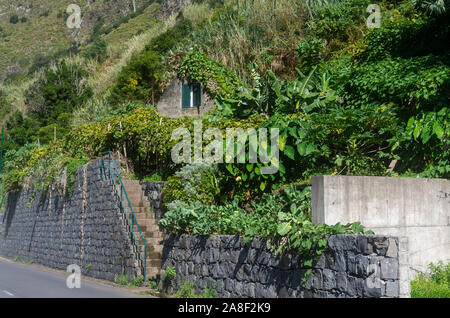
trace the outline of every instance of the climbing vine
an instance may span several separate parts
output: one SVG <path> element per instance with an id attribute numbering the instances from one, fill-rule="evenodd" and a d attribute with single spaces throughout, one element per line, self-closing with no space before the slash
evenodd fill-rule
<path id="1" fill-rule="evenodd" d="M 188 53 L 185 57 L 178 69 L 178 76 L 191 82 L 201 83 L 206 89 L 208 93 L 214 96 L 218 95 L 222 97 L 231 97 L 235 96 L 239 88 L 243 86 L 235 73 L 219 62 L 209 59 L 207 55 L 199 51 L 195 50 Z"/>

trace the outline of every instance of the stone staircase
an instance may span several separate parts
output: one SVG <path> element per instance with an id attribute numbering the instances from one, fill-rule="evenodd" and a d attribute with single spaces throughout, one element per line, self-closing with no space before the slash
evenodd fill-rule
<path id="1" fill-rule="evenodd" d="M 163 234 L 157 223 L 158 221 L 152 207 L 146 197 L 138 180 L 123 180 L 123 184 L 132 208 L 147 245 L 147 265 L 146 269 L 147 279 L 159 279 L 161 272 L 161 262 L 163 246 Z M 139 244 L 142 254 L 144 254 L 144 245 L 136 226 L 134 226 L 134 234 Z M 123 196 L 123 202 L 129 218 L 130 222 L 133 220 L 132 215 L 124 194 Z"/>

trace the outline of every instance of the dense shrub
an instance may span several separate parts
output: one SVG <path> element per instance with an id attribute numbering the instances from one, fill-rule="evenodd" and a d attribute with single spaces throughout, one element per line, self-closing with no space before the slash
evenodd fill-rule
<path id="1" fill-rule="evenodd" d="M 3 166 L 2 173 L 0 177 L 2 184 L 2 190 L 0 194 L 3 196 L 8 192 L 14 192 L 19 190 L 22 186 L 22 182 L 23 178 L 26 174 L 25 172 L 25 168 L 28 164 L 30 160 L 31 154 L 33 150 L 37 148 L 37 144 L 30 143 L 26 145 L 17 149 L 5 148 L 9 150 L 7 150 L 4 155 L 3 162 Z M 1 200 L 3 204 L 5 200 Z"/>
<path id="2" fill-rule="evenodd" d="M 29 143 L 36 141 L 37 137 L 38 127 L 38 123 L 32 119 L 28 117 L 24 117 L 20 111 L 16 111 L 10 115 L 6 122 L 5 129 L 6 127 L 5 149 L 12 150 L 17 150 L 23 146 Z"/>
<path id="3" fill-rule="evenodd" d="M 297 47 L 296 51 L 301 60 L 301 65 L 308 70 L 319 63 L 321 59 L 321 52 L 324 46 L 324 41 L 320 38 L 312 36 L 308 36 L 303 39 Z"/>
<path id="4" fill-rule="evenodd" d="M 168 29 L 166 32 L 151 40 L 142 53 L 138 55 L 133 56 L 128 65 L 124 67 L 118 76 L 111 90 L 110 102 L 117 105 L 126 101 L 140 101 L 146 103 L 150 103 L 154 105 L 162 93 L 161 88 L 161 84 L 165 68 L 161 61 L 162 57 L 171 49 L 188 35 L 192 29 L 192 25 L 189 20 L 183 19 L 172 28 Z"/>
<path id="5" fill-rule="evenodd" d="M 185 37 L 191 33 L 193 29 L 192 23 L 187 19 L 181 18 L 173 28 L 169 28 L 167 31 L 156 37 L 152 39 L 150 43 L 146 46 L 146 50 L 154 50 L 160 54 L 164 54 L 168 52 L 185 39 Z"/>
<path id="6" fill-rule="evenodd" d="M 450 86 L 450 70 L 443 58 L 430 55 L 421 57 L 403 58 L 389 58 L 370 63 L 363 63 L 349 69 L 339 69 L 329 70 L 335 75 L 333 85 L 339 88 L 337 93 L 350 105 L 360 106 L 370 104 L 379 104 L 392 102 L 398 105 L 406 118 L 421 109 L 432 109 L 437 106 L 442 106 L 446 99 L 445 95 Z"/>
<path id="7" fill-rule="evenodd" d="M 107 57 L 107 42 L 103 39 L 99 37 L 95 39 L 93 45 L 89 46 L 84 55 L 86 59 L 87 58 L 93 59 L 98 61 L 99 62 L 103 62 Z"/>
<path id="8" fill-rule="evenodd" d="M 0 120 L 3 120 L 4 116 L 10 112 L 11 110 L 11 106 L 12 106 L 10 102 L 7 98 L 6 94 L 0 87 Z"/>
<path id="9" fill-rule="evenodd" d="M 202 83 L 207 92 L 212 96 L 218 95 L 222 97 L 233 97 L 238 93 L 238 89 L 243 86 L 236 74 L 219 62 L 210 60 L 208 56 L 199 51 L 195 50 L 187 54 L 178 68 L 178 76 L 181 78 L 186 79 L 190 82 L 198 83 Z"/>
<path id="10" fill-rule="evenodd" d="M 118 150 L 123 151 L 123 147 L 126 148 L 128 157 L 133 165 L 134 171 L 140 175 L 149 175 L 158 170 L 165 179 L 176 170 L 177 166 L 173 162 L 171 158 L 171 148 L 178 142 L 171 139 L 172 130 L 183 125 L 190 127 L 187 119 L 170 119 L 161 117 L 154 108 L 138 108 L 128 114 L 111 116 L 106 118 L 99 122 L 95 122 L 78 126 L 72 129 L 63 141 L 64 148 L 70 156 L 75 157 L 79 152 L 84 153 L 91 157 L 95 157 L 101 152 L 109 150 L 113 151 Z"/>
<path id="11" fill-rule="evenodd" d="M 160 57 L 154 50 L 148 50 L 139 55 L 134 55 L 131 59 L 129 64 L 123 68 L 118 76 L 114 85 L 111 91 L 110 101 L 115 104 L 127 101 L 140 101 L 149 104 L 149 103 L 155 105 L 155 103 L 162 93 L 160 86 L 163 74 L 163 67 L 160 61 Z"/>
<path id="12" fill-rule="evenodd" d="M 436 264 L 431 263 L 429 266 L 430 274 L 426 274 L 420 273 L 415 279 L 411 281 L 411 298 L 450 298 L 450 264 L 445 264 L 441 261 Z"/>
<path id="13" fill-rule="evenodd" d="M 45 70 L 45 75 L 32 86 L 26 93 L 26 102 L 30 112 L 36 119 L 43 126 L 57 122 L 58 117 L 63 113 L 70 113 L 75 109 L 87 101 L 93 94 L 92 89 L 84 84 L 82 80 L 86 75 L 86 71 L 75 65 L 68 65 L 63 61 L 55 65 L 55 68 L 50 67 Z"/>
<path id="14" fill-rule="evenodd" d="M 432 18 L 421 16 L 414 18 L 410 18 L 397 14 L 392 17 L 392 20 L 387 17 L 384 18 L 382 27 L 369 30 L 365 37 L 367 47 L 361 55 L 360 60 L 365 61 L 378 61 L 388 57 L 399 57 L 408 58 L 418 56 L 448 54 L 449 49 L 450 33 L 449 28 L 443 27 L 450 17 L 450 12 L 441 16 Z"/>
<path id="15" fill-rule="evenodd" d="M 165 203 L 170 203 L 177 200 L 189 203 L 194 202 L 201 202 L 206 205 L 214 203 L 217 196 L 220 192 L 217 168 L 215 164 L 203 163 L 195 163 L 186 165 L 176 172 L 174 176 L 170 177 L 163 191 L 164 193 Z"/>
<path id="16" fill-rule="evenodd" d="M 28 74 L 32 74 L 41 68 L 45 66 L 49 65 L 52 60 L 52 57 L 50 56 L 45 56 L 38 54 L 37 54 L 33 57 L 33 61 L 28 71 Z"/>
<path id="17" fill-rule="evenodd" d="M 256 0 L 254 1 L 240 1 L 233 5 L 229 5 L 217 10 L 210 18 L 200 23 L 184 46 L 185 52 L 192 48 L 202 51 L 213 60 L 218 61 L 232 69 L 245 84 L 249 84 L 251 68 L 263 73 L 271 68 L 276 74 L 290 75 L 295 74 L 295 68 L 297 64 L 297 59 L 293 51 L 301 36 L 304 32 L 304 25 L 306 17 L 304 1 L 286 0 L 271 1 L 267 0 Z"/>
<path id="18" fill-rule="evenodd" d="M 9 22 L 13 24 L 17 24 L 19 22 L 19 18 L 18 15 L 14 14 L 10 16 Z"/>
<path id="19" fill-rule="evenodd" d="M 21 111 L 17 111 L 10 116 L 6 122 L 6 134 L 5 148 L 9 150 L 15 150 L 29 143 L 36 142 L 39 138 L 40 144 L 47 144 L 53 141 L 56 128 L 56 138 L 60 140 L 70 129 L 70 124 L 73 110 L 87 101 L 93 94 L 91 88 L 86 86 L 83 82 L 83 78 L 86 74 L 84 70 L 75 65 L 67 65 L 64 61 L 57 64 L 54 68 L 50 67 L 45 70 L 44 76 L 38 80 L 25 92 L 26 100 L 29 116 L 24 116 Z"/>
<path id="20" fill-rule="evenodd" d="M 314 19 L 309 24 L 312 34 L 328 42 L 335 49 L 343 48 L 346 42 L 352 42 L 360 38 L 362 34 L 360 30 L 364 25 L 368 15 L 366 11 L 367 6 L 371 3 L 370 0 L 344 0 L 340 1 L 330 1 L 329 5 L 318 7 L 314 15 Z"/>
<path id="21" fill-rule="evenodd" d="M 411 2 L 414 4 L 415 8 L 432 16 L 441 16 L 448 12 L 448 7 L 450 6 L 450 2 L 447 0 L 433 0 L 429 1 L 425 0 L 415 0 Z"/>

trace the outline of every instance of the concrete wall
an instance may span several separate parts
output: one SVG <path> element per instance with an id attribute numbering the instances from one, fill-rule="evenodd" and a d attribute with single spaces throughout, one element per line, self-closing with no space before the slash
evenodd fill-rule
<path id="1" fill-rule="evenodd" d="M 184 236 L 165 235 L 162 267 L 164 271 L 170 266 L 176 269 L 175 287 L 184 281 L 191 281 L 201 290 L 206 287 L 214 287 L 219 297 L 230 297 L 273 298 L 277 297 L 316 298 L 393 297 L 409 297 L 409 281 L 403 282 L 400 276 L 402 269 L 399 261 L 405 246 L 400 245 L 397 238 L 388 236 L 360 235 L 341 235 L 331 236 L 328 240 L 328 249 L 313 266 L 312 274 L 303 285 L 302 280 L 306 269 L 299 267 L 299 256 L 292 254 L 275 257 L 268 243 L 261 239 L 255 239 L 246 245 L 239 236 Z"/>
<path id="2" fill-rule="evenodd" d="M 407 237 L 409 242 L 409 260 L 413 273 L 419 271 L 425 271 L 429 262 L 450 261 L 450 180 L 438 179 L 403 178 L 381 177 L 349 176 L 314 176 L 312 180 L 312 216 L 315 223 L 334 224 L 338 222 L 343 224 L 358 221 L 377 234 L 393 235 L 400 237 Z"/>
<path id="3" fill-rule="evenodd" d="M 60 270 L 66 270 L 68 265 L 75 264 L 81 267 L 82 274 L 101 279 L 114 280 L 114 276 L 127 273 L 130 277 L 134 277 L 140 273 L 130 243 L 129 236 L 121 218 L 116 199 L 113 193 L 112 185 L 107 181 L 102 182 L 100 178 L 99 161 L 79 168 L 72 198 L 56 190 L 50 191 L 46 194 L 39 193 L 33 198 L 33 189 L 25 185 L 21 193 L 12 193 L 8 195 L 3 235 L 0 236 L 0 254 L 9 258 L 17 257 L 22 260 L 29 261 Z"/>
<path id="4" fill-rule="evenodd" d="M 197 117 L 202 115 L 213 108 L 215 104 L 213 100 L 205 93 L 204 88 L 202 91 L 202 105 L 198 108 L 181 108 L 182 92 L 182 81 L 177 78 L 174 78 L 164 92 L 160 100 L 157 104 L 156 107 L 159 113 L 163 116 L 171 118 L 178 118 L 186 116 L 193 117 Z"/>

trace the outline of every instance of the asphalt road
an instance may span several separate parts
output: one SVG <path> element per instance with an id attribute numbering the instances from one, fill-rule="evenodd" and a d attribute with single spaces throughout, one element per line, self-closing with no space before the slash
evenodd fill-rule
<path id="1" fill-rule="evenodd" d="M 129 291 L 95 281 L 91 281 L 81 278 L 81 288 L 69 289 L 66 284 L 67 277 L 71 274 L 58 271 L 51 270 L 38 266 L 14 262 L 0 258 L 0 298 L 101 298 L 123 298 L 140 297 Z"/>

